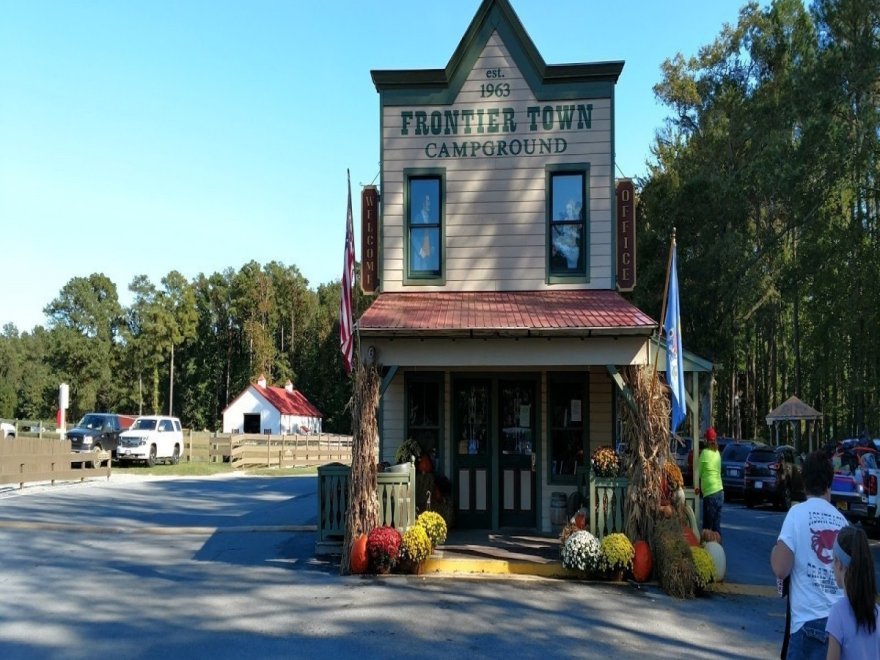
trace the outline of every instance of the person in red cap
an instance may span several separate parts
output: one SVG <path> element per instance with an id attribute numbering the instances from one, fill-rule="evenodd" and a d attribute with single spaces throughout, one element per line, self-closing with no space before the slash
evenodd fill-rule
<path id="1" fill-rule="evenodd" d="M 720 534 L 720 526 L 721 514 L 724 498 L 721 474 L 721 459 L 717 444 L 717 434 L 713 427 L 709 427 L 704 434 L 707 444 L 707 449 L 699 454 L 699 480 L 695 487 L 695 493 L 703 497 L 703 529 L 708 529 Z"/>

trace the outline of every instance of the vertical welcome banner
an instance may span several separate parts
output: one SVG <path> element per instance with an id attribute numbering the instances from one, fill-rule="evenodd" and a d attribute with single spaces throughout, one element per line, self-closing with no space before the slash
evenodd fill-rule
<path id="1" fill-rule="evenodd" d="M 378 192 L 375 186 L 366 186 L 361 193 L 362 212 L 361 216 L 362 226 L 361 275 L 360 279 L 361 289 L 365 294 L 373 294 L 378 287 Z"/>

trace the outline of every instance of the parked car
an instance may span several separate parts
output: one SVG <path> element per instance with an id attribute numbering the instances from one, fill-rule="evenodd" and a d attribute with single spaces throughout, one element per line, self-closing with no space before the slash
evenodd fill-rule
<path id="1" fill-rule="evenodd" d="M 111 413 L 99 413 L 91 412 L 84 415 L 79 421 L 74 428 L 66 433 L 66 437 L 71 443 L 71 451 L 76 452 L 87 452 L 110 451 L 113 458 L 117 458 L 117 449 L 120 433 L 128 429 L 135 420 L 134 416 Z"/>
<path id="2" fill-rule="evenodd" d="M 843 446 L 834 453 L 832 460 L 835 471 L 831 489 L 831 501 L 850 521 L 877 524 L 878 518 L 878 481 L 880 477 L 877 451 L 871 448 L 852 445 Z"/>
<path id="3" fill-rule="evenodd" d="M 143 416 L 137 418 L 129 429 L 120 435 L 117 451 L 117 459 L 120 464 L 131 462 L 143 462 L 152 467 L 159 460 L 173 464 L 178 464 L 183 446 L 183 439 L 181 423 L 177 417 L 157 416 Z"/>
<path id="4" fill-rule="evenodd" d="M 725 499 L 743 499 L 745 490 L 744 469 L 745 462 L 750 452 L 756 447 L 756 443 L 735 441 L 727 444 L 721 456 L 721 462 L 722 480 Z"/>
<path id="5" fill-rule="evenodd" d="M 16 438 L 16 429 L 14 425 L 10 423 L 6 422 L 0 422 L 0 432 L 3 438 Z"/>
<path id="6" fill-rule="evenodd" d="M 770 501 L 781 510 L 786 511 L 790 508 L 793 499 L 805 500 L 804 485 L 802 475 L 802 459 L 792 446 L 785 445 L 777 447 L 765 446 L 754 447 L 749 453 L 744 464 L 744 498 L 747 507 L 751 508 L 762 502 Z"/>

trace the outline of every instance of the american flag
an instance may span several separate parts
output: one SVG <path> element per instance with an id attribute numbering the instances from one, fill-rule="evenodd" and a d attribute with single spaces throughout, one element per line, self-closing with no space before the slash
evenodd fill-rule
<path id="1" fill-rule="evenodd" d="M 344 259 L 344 267 L 342 276 L 340 314 L 340 345 L 346 372 L 351 373 L 352 369 L 354 337 L 353 332 L 352 303 L 352 296 L 355 274 L 355 253 L 350 175 L 347 171 L 348 177 L 348 197 Z"/>

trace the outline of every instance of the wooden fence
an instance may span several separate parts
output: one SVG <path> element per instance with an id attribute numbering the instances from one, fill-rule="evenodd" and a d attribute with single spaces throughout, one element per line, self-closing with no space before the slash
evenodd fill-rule
<path id="1" fill-rule="evenodd" d="M 351 464 L 352 440 L 351 436 L 318 434 L 314 435 L 269 436 L 261 435 L 251 435 L 233 436 L 230 461 L 234 468 L 273 467 L 283 468 L 316 466 L 332 462 L 337 462 L 347 464 Z"/>
<path id="2" fill-rule="evenodd" d="M 50 481 L 53 485 L 57 481 L 82 481 L 88 478 L 104 477 L 109 479 L 111 472 L 111 452 L 76 453 L 71 451 L 70 441 L 51 440 L 44 438 L 18 438 L 0 440 L 0 484 L 18 484 L 21 488 L 27 483 Z"/>

